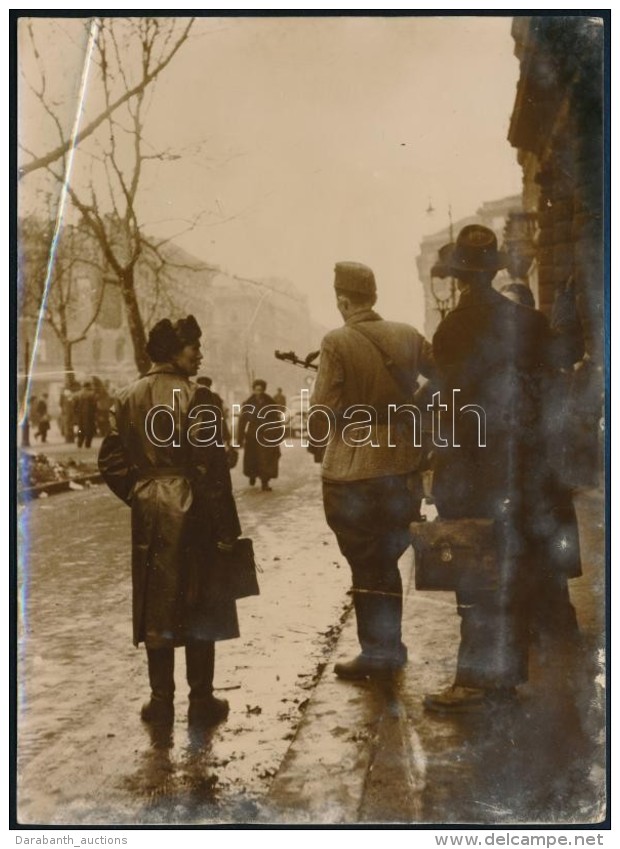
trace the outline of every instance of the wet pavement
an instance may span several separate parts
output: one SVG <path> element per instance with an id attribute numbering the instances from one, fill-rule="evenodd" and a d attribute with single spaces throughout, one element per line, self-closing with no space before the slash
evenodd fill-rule
<path id="1" fill-rule="evenodd" d="M 605 790 L 603 498 L 597 491 L 577 498 L 585 576 L 570 584 L 584 639 L 579 648 L 541 643 L 532 653 L 530 678 L 515 709 L 482 716 L 439 718 L 422 711 L 422 696 L 452 683 L 459 627 L 452 593 L 415 592 L 411 579 L 412 558 L 408 552 L 400 562 L 407 591 L 403 627 L 411 660 L 395 683 L 344 683 L 332 674 L 333 659 L 358 653 L 348 594 L 349 571 L 323 518 L 318 467 L 304 450 L 284 448 L 280 475 L 271 494 L 248 488 L 238 468 L 233 475 L 244 532 L 253 538 L 262 568 L 260 597 L 238 602 L 242 639 L 217 644 L 216 693 L 230 700 L 230 719 L 209 733 L 190 733 L 185 718 L 187 703 L 182 652 L 178 650 L 176 719 L 171 733 L 151 733 L 137 715 L 148 690 L 144 650 L 131 646 L 129 551 L 129 511 L 102 487 L 55 496 L 20 507 L 20 522 L 31 543 L 25 576 L 19 674 L 22 683 L 19 727 L 18 818 L 21 823 L 111 824 L 288 823 L 594 823 L 604 818 Z"/>
<path id="2" fill-rule="evenodd" d="M 183 651 L 176 651 L 177 675 L 176 719 L 171 735 L 151 735 L 139 718 L 139 708 L 149 693 L 144 649 L 131 646 L 129 510 L 102 486 L 50 497 L 19 507 L 23 547 L 30 540 L 20 595 L 24 602 L 18 673 L 21 684 L 18 745 L 18 820 L 23 823 L 184 823 L 218 821 L 251 821 L 287 750 L 349 605 L 348 570 L 324 521 L 320 497 L 319 468 L 300 447 L 283 451 L 280 477 L 269 494 L 248 487 L 238 468 L 233 475 L 244 533 L 253 538 L 260 566 L 261 596 L 238 602 L 242 638 L 217 644 L 215 694 L 230 700 L 230 719 L 210 733 L 189 734 L 186 718 L 187 703 Z"/>
<path id="3" fill-rule="evenodd" d="M 407 553 L 400 564 L 408 591 L 404 603 L 403 634 L 409 648 L 409 664 L 395 682 L 342 682 L 326 672 L 320 680 L 296 738 L 268 795 L 266 817 L 281 822 L 319 823 L 504 824 L 593 824 L 604 820 L 606 807 L 604 653 L 604 506 L 601 492 L 588 492 L 577 497 L 584 575 L 571 583 L 571 596 L 578 613 L 582 639 L 578 647 L 545 640 L 531 651 L 529 682 L 520 689 L 517 705 L 480 714 L 443 717 L 423 711 L 423 695 L 439 691 L 453 682 L 460 624 L 451 593 L 415 591 L 412 585 L 412 557 Z M 347 619 L 337 647 L 337 655 L 353 655 L 357 648 L 353 615 Z"/>

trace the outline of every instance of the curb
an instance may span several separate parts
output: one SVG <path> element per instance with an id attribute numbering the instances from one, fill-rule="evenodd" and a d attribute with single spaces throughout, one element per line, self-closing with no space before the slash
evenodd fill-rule
<path id="1" fill-rule="evenodd" d="M 81 485 L 91 483 L 102 483 L 102 473 L 96 472 L 77 476 L 69 479 L 57 481 L 52 481 L 17 490 L 17 500 L 21 503 L 30 501 L 39 498 L 42 494 L 49 495 L 70 491 L 72 483 L 76 483 Z"/>
<path id="2" fill-rule="evenodd" d="M 399 760 L 406 717 L 390 686 L 378 683 L 341 681 L 333 675 L 331 657 L 317 683 L 301 722 L 263 803 L 260 821 L 283 824 L 355 824 L 359 822 L 371 775 L 381 749 L 387 744 L 388 752 Z M 359 652 L 355 615 L 352 605 L 344 621 L 340 635 L 332 649 L 332 655 L 353 656 Z M 402 572 L 405 594 L 412 585 L 413 557 Z M 399 762 L 397 768 L 399 783 L 405 779 L 404 765 Z"/>

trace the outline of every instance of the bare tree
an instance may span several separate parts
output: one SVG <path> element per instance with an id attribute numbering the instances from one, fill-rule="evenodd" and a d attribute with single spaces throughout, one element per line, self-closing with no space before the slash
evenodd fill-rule
<path id="1" fill-rule="evenodd" d="M 142 66 L 142 73 L 139 79 L 112 100 L 107 102 L 104 109 L 81 129 L 74 140 L 74 144 L 78 145 L 90 136 L 119 109 L 133 98 L 143 94 L 149 85 L 154 82 L 161 72 L 166 68 L 188 38 L 195 19 L 191 17 L 186 23 L 181 33 L 174 40 L 168 39 L 164 48 L 147 67 Z M 23 177 L 35 171 L 46 168 L 64 158 L 72 145 L 71 139 L 64 139 L 48 153 L 38 156 L 29 151 L 30 161 L 19 167 L 19 178 Z M 47 109 L 45 77 L 43 75 L 37 88 L 31 84 L 31 89 L 41 102 Z M 27 25 L 33 51 L 38 54 L 31 21 Z"/>
<path id="2" fill-rule="evenodd" d="M 73 347 L 86 339 L 89 331 L 99 316 L 105 293 L 106 282 L 95 245 L 91 239 L 74 227 L 66 227 L 56 249 L 51 279 L 51 284 L 44 314 L 44 320 L 55 334 L 63 350 L 65 383 L 69 388 L 74 380 L 73 357 Z M 50 247 L 53 236 L 53 222 L 50 214 L 44 217 L 28 216 L 19 221 L 19 303 L 21 316 L 36 321 L 43 301 Z"/>
<path id="3" fill-rule="evenodd" d="M 142 374 L 151 366 L 146 350 L 146 337 L 137 284 L 137 269 L 147 267 L 154 271 L 150 302 L 160 294 L 167 266 L 165 246 L 170 239 L 155 239 L 146 232 L 139 213 L 139 192 L 146 170 L 153 164 L 176 158 L 170 151 L 155 151 L 146 140 L 144 127 L 148 108 L 154 89 L 153 84 L 136 87 L 133 80 L 137 73 L 139 80 L 152 80 L 172 58 L 171 50 L 177 51 L 187 38 L 191 22 L 178 35 L 178 22 L 172 18 L 139 17 L 135 18 L 104 18 L 100 20 L 95 52 L 98 80 L 101 85 L 104 107 L 99 132 L 92 137 L 89 151 L 82 150 L 82 156 L 88 156 L 89 174 L 84 187 L 66 184 L 69 198 L 81 217 L 82 225 L 94 238 L 99 246 L 107 274 L 119 287 L 123 301 L 137 369 Z M 34 93 L 53 122 L 60 140 L 60 163 L 45 165 L 46 170 L 62 185 L 65 181 L 68 150 L 65 132 L 42 83 Z M 120 91 L 133 94 L 124 98 Z"/>

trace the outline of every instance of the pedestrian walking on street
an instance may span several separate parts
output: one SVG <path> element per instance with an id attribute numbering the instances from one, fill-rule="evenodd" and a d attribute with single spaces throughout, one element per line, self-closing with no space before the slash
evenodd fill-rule
<path id="1" fill-rule="evenodd" d="M 575 513 L 570 498 L 555 480 L 545 441 L 545 388 L 553 374 L 554 346 L 547 320 L 539 311 L 512 301 L 492 288 L 493 277 L 507 262 L 492 231 L 476 224 L 462 228 L 448 258 L 449 273 L 457 279 L 460 296 L 456 308 L 441 321 L 432 342 L 442 400 L 447 401 L 445 447 L 435 448 L 433 494 L 441 519 L 494 519 L 497 566 L 496 587 L 473 587 L 456 591 L 457 609 L 462 621 L 455 682 L 446 691 L 426 696 L 425 707 L 435 712 L 456 713 L 513 701 L 517 686 L 527 680 L 530 632 L 534 616 L 563 639 L 574 639 L 578 629 L 566 579 L 581 574 Z M 486 434 L 480 439 L 480 416 L 472 414 L 473 406 L 484 411 Z"/>
<path id="2" fill-rule="evenodd" d="M 390 424 L 388 417 L 390 405 L 413 404 L 413 395 L 420 374 L 431 378 L 433 371 L 431 348 L 421 334 L 410 325 L 383 320 L 373 309 L 377 296 L 374 272 L 367 266 L 353 262 L 339 262 L 335 268 L 335 290 L 337 306 L 344 320 L 344 326 L 324 336 L 311 404 L 324 405 L 334 416 L 335 432 L 326 447 L 322 463 L 323 497 L 326 520 L 351 568 L 354 605 L 361 653 L 350 661 L 337 663 L 334 672 L 344 680 L 389 675 L 406 665 L 408 651 L 401 637 L 402 583 L 397 561 L 410 544 L 409 524 L 420 516 L 421 483 L 418 471 L 422 450 L 415 446 L 413 418 L 407 411 Z M 375 419 L 365 440 L 348 439 L 344 430 L 355 425 L 343 415 L 355 404 L 374 411 Z M 311 427 L 311 438 L 316 438 L 316 429 Z"/>
<path id="3" fill-rule="evenodd" d="M 75 440 L 75 408 L 76 404 L 75 399 L 80 388 L 79 384 L 73 383 L 70 388 L 68 387 L 63 388 L 60 397 L 60 415 L 61 431 L 64 437 L 66 443 L 73 443 Z"/>
<path id="4" fill-rule="evenodd" d="M 275 404 L 282 407 L 286 407 L 286 397 L 283 392 L 281 387 L 278 387 L 276 392 L 274 396 L 273 395 L 273 400 Z"/>
<path id="5" fill-rule="evenodd" d="M 96 418 L 96 432 L 100 437 L 105 437 L 109 430 L 109 413 L 112 402 L 112 399 L 109 390 L 109 381 L 103 382 L 99 378 L 94 378 L 93 381 L 97 407 Z"/>
<path id="6" fill-rule="evenodd" d="M 256 379 L 252 386 L 253 394 L 243 403 L 239 420 L 239 446 L 244 448 L 243 473 L 249 480 L 250 485 L 254 486 L 258 478 L 261 482 L 261 491 L 271 491 L 269 481 L 278 477 L 279 458 L 281 454 L 278 442 L 284 438 L 283 415 L 277 409 L 273 398 L 266 393 L 267 384 L 263 379 Z"/>
<path id="7" fill-rule="evenodd" d="M 88 449 L 91 445 L 93 437 L 95 436 L 97 424 L 97 398 L 90 381 L 86 381 L 78 394 L 74 396 L 74 406 L 78 429 L 77 444 L 80 449 L 83 445 Z"/>
<path id="8" fill-rule="evenodd" d="M 222 397 L 212 389 L 212 378 L 208 376 L 201 376 L 196 379 L 197 384 L 206 388 L 210 392 L 211 403 L 215 404 L 221 413 L 221 431 L 223 444 L 226 452 L 227 461 L 230 469 L 234 468 L 238 461 L 238 451 L 232 444 L 232 436 L 228 422 L 228 412 L 226 408 Z"/>
<path id="9" fill-rule="evenodd" d="M 104 438 L 99 455 L 99 468 L 108 487 L 132 509 L 133 644 L 145 643 L 152 698 L 142 709 L 142 719 L 149 723 L 171 723 L 174 715 L 174 647 L 184 646 L 189 694 L 189 722 L 208 726 L 223 720 L 228 712 L 228 702 L 213 696 L 215 641 L 239 637 L 236 604 L 222 585 L 218 563 L 227 556 L 241 531 L 232 491 L 229 469 L 218 432 L 205 445 L 191 437 L 189 428 L 201 425 L 201 417 L 188 413 L 213 404 L 210 392 L 191 381 L 201 363 L 200 342 L 201 331 L 193 315 L 173 323 L 165 318 L 150 331 L 147 351 L 154 364 L 147 374 L 119 392 L 112 409 L 110 434 Z"/>
<path id="10" fill-rule="evenodd" d="M 37 429 L 34 435 L 36 440 L 39 437 L 44 445 L 47 441 L 47 435 L 51 425 L 48 407 L 48 393 L 44 393 L 41 399 L 36 402 L 36 417 Z"/>

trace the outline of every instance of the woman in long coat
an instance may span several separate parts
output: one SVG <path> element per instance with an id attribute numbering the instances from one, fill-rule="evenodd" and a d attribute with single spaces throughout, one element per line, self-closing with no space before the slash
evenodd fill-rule
<path id="1" fill-rule="evenodd" d="M 189 720 L 210 724 L 225 718 L 229 703 L 213 697 L 214 641 L 239 637 L 235 600 L 229 598 L 218 576 L 217 564 L 241 533 L 220 431 L 221 423 L 208 390 L 189 381 L 200 365 L 200 328 L 192 315 L 173 324 L 167 318 L 159 322 L 150 333 L 147 350 L 154 364 L 149 372 L 119 393 L 112 409 L 110 433 L 104 438 L 99 455 L 99 468 L 110 489 L 132 508 L 133 644 L 145 643 L 152 699 L 141 709 L 144 722 L 171 722 L 174 714 L 174 647 L 185 646 L 187 677 L 190 688 Z"/>
<path id="2" fill-rule="evenodd" d="M 243 473 L 248 478 L 251 486 L 255 485 L 256 479 L 261 479 L 261 491 L 272 491 L 268 481 L 278 477 L 278 465 L 281 454 L 278 442 L 284 437 L 283 416 L 271 396 L 266 393 L 267 383 L 262 380 L 255 380 L 253 384 L 253 394 L 243 403 L 239 423 L 239 445 L 244 448 Z"/>

